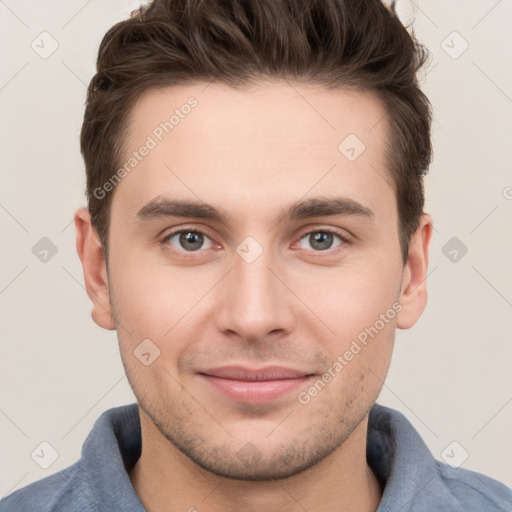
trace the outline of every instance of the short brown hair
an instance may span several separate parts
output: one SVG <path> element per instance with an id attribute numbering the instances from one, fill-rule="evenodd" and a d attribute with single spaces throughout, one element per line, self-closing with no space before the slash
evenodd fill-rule
<path id="1" fill-rule="evenodd" d="M 131 17 L 112 26 L 105 35 L 99 48 L 96 73 L 89 85 L 80 142 L 87 175 L 87 200 L 93 223 L 107 256 L 110 209 L 113 191 L 100 198 L 93 192 L 108 182 L 120 166 L 125 153 L 126 121 L 136 100 L 147 90 L 199 81 L 221 81 L 235 87 L 263 78 L 287 79 L 322 85 L 328 88 L 343 87 L 375 93 L 385 105 L 389 127 L 386 163 L 396 195 L 399 220 L 399 237 L 403 263 L 407 260 L 410 237 L 418 228 L 424 204 L 423 178 L 431 162 L 432 150 L 430 137 L 431 111 L 430 103 L 419 87 L 417 73 L 428 57 L 428 52 L 401 23 L 392 7 L 388 8 L 379 0 L 155 0 L 131 13 Z"/>

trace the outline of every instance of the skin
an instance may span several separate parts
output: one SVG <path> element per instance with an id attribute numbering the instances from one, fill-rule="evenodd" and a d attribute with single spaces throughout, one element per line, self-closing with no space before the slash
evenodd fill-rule
<path id="1" fill-rule="evenodd" d="M 111 210 L 108 273 L 103 251 L 86 209 L 76 211 L 77 245 L 95 323 L 106 329 L 117 329 L 122 360 L 140 407 L 143 453 L 129 476 L 146 510 L 266 511 L 331 510 L 374 511 L 383 493 L 365 458 L 368 414 L 383 385 L 392 353 L 396 328 L 408 329 L 418 320 L 426 304 L 426 276 L 433 219 L 426 213 L 412 238 L 407 263 L 403 264 L 400 254 L 396 200 L 384 162 L 387 127 L 384 107 L 373 94 L 276 81 L 236 90 L 219 83 L 199 83 L 146 92 L 131 112 L 128 139 L 130 152 L 140 147 L 154 128 L 193 95 L 199 103 L 115 188 Z M 232 364 L 255 368 L 273 365 L 297 369 L 311 375 L 299 388 L 264 404 L 245 403 L 223 396 L 198 373 L 204 369 Z M 170 216 L 139 220 L 136 213 L 155 198 L 201 201 L 222 210 L 229 217 L 226 221 Z M 280 213 L 298 200 L 348 197 L 374 212 L 372 217 L 361 215 L 326 215 L 278 221 Z M 358 335 L 396 304 L 402 309 L 306 404 L 299 403 L 298 392 L 305 392 L 348 350 Z M 352 163 L 337 149 L 340 142 L 351 132 L 364 142 L 366 150 Z M 161 352 L 147 367 L 133 354 L 143 339 L 150 339 Z M 194 251 L 178 237 L 165 238 L 180 229 L 205 232 L 204 244 Z M 250 264 L 235 249 L 249 235 L 262 247 L 262 253 Z M 313 237 L 323 230 L 335 231 L 330 247 L 320 250 Z"/>

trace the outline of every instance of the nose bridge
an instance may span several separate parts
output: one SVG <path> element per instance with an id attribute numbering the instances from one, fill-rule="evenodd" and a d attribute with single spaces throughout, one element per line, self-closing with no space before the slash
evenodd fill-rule
<path id="1" fill-rule="evenodd" d="M 223 331 L 232 331 L 237 333 L 245 339 L 254 340 L 261 339 L 272 331 L 289 331 L 293 325 L 293 313 L 291 309 L 290 298 L 285 287 L 270 269 L 273 268 L 273 259 L 270 251 L 263 251 L 255 259 L 247 258 L 240 251 L 244 247 L 242 243 L 233 259 L 233 266 L 223 289 L 223 295 L 217 317 L 218 328 Z"/>
<path id="2" fill-rule="evenodd" d="M 275 293 L 280 293 L 276 289 L 276 285 L 275 278 L 269 270 L 270 265 L 269 258 L 261 255 L 256 261 L 249 263 L 240 259 L 236 262 L 234 267 L 235 287 L 235 294 L 239 303 L 244 305 L 246 310 L 266 308 L 275 301 Z"/>

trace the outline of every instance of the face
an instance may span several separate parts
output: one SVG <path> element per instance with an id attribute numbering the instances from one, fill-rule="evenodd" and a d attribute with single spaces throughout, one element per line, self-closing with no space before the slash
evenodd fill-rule
<path id="1" fill-rule="evenodd" d="M 389 365 L 396 327 L 411 321 L 411 307 L 403 299 L 411 272 L 401 261 L 396 200 L 385 166 L 386 124 L 384 107 L 372 94 L 268 81 L 252 88 L 236 90 L 221 84 L 195 84 L 147 92 L 131 111 L 126 162 L 137 151 L 136 163 L 115 187 L 111 208 L 108 297 L 117 329 L 122 359 L 145 421 L 190 459 L 211 472 L 233 478 L 253 480 L 286 477 L 306 469 L 336 451 L 365 418 L 378 395 Z M 415 306 L 414 319 L 421 307 Z"/>

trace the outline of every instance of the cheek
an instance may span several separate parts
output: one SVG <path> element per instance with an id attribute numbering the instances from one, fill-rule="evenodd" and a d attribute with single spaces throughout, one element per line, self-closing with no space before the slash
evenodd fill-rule
<path id="1" fill-rule="evenodd" d="M 365 259 L 345 265 L 336 269 L 314 273 L 310 272 L 307 279 L 296 273 L 294 291 L 324 325 L 325 337 L 329 342 L 336 341 L 331 346 L 336 350 L 342 350 L 349 341 L 376 325 L 383 337 L 391 335 L 394 328 L 396 314 L 400 307 L 398 302 L 400 283 L 400 268 L 396 265 L 380 265 L 376 262 Z"/>
<path id="2" fill-rule="evenodd" d="M 172 339 L 172 343 L 178 350 L 181 337 L 177 335 L 194 315 L 198 314 L 200 301 L 206 300 L 208 292 L 216 282 L 217 273 L 211 269 L 195 267 L 172 267 L 160 261 L 153 264 L 149 258 L 138 257 L 136 253 L 125 257 L 111 260 L 111 297 L 115 308 L 116 320 L 125 328 L 119 330 L 124 342 L 133 345 L 146 338 L 152 339 L 160 345 Z"/>

